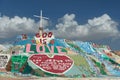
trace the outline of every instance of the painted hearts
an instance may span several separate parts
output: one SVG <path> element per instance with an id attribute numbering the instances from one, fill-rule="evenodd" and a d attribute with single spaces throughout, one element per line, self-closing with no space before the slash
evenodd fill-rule
<path id="1" fill-rule="evenodd" d="M 33 54 L 33 55 L 29 57 L 29 60 L 35 65 L 42 70 L 49 73 L 56 74 L 60 74 L 64 73 L 69 70 L 72 66 L 74 62 L 72 62 L 74 61 L 67 56 L 65 55 L 55 55 L 51 57 L 50 57 L 46 54 Z"/>

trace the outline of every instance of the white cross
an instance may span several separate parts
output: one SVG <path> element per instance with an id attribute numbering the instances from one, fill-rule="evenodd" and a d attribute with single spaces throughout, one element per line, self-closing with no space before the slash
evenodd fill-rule
<path id="1" fill-rule="evenodd" d="M 40 16 L 36 15 L 33 16 L 40 18 L 40 27 L 44 27 L 42 25 L 42 19 L 50 19 L 46 17 L 43 17 L 42 14 L 42 9 L 40 12 Z"/>

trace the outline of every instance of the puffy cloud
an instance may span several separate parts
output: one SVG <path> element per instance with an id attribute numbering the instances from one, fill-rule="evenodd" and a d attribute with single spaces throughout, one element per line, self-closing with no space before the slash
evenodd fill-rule
<path id="1" fill-rule="evenodd" d="M 92 19 L 89 19 L 87 23 L 83 25 L 78 24 L 77 20 L 76 22 L 75 19 L 75 14 L 67 14 L 65 15 L 60 19 L 58 24 L 56 26 L 56 30 L 53 30 L 56 36 L 62 38 L 60 37 L 64 38 L 78 40 L 90 40 L 101 39 L 109 37 L 113 37 L 118 36 L 120 32 L 119 31 L 117 27 L 118 23 L 111 19 L 109 15 L 105 14 L 99 17 L 96 17 Z"/>
<path id="2" fill-rule="evenodd" d="M 22 18 L 18 16 L 16 16 L 12 18 L 6 17 L 8 16 L 2 16 L 4 17 L 0 17 L 0 38 L 9 38 L 15 36 L 19 34 L 26 33 L 27 34 L 31 33 L 35 33 L 37 30 L 38 32 L 39 22 L 36 23 L 33 19 L 29 18 L 23 17 Z M 45 20 L 43 20 L 43 24 L 44 26 L 48 26 L 48 22 Z"/>
<path id="3" fill-rule="evenodd" d="M 89 19 L 87 23 L 82 25 L 78 23 L 75 19 L 75 14 L 65 14 L 61 19 L 60 17 L 58 24 L 55 25 L 56 29 L 52 30 L 54 33 L 56 37 L 69 39 L 80 40 L 92 40 L 103 39 L 109 37 L 111 37 L 120 36 L 119 31 L 117 27 L 118 23 L 111 19 L 109 15 L 105 14 L 99 17 L 96 17 L 92 19 Z M 33 34 L 38 31 L 39 23 L 40 22 L 35 22 L 33 19 L 29 18 L 16 16 L 12 18 L 10 18 L 6 16 L 2 16 L 1 18 L 0 16 L 0 38 L 9 38 L 15 36 L 19 34 L 25 33 L 27 34 L 31 33 Z M 46 28 L 46 26 L 49 26 L 49 22 L 47 20 L 43 20 L 43 24 L 45 27 Z M 45 31 L 49 31 L 49 29 L 45 29 L 47 30 Z"/>

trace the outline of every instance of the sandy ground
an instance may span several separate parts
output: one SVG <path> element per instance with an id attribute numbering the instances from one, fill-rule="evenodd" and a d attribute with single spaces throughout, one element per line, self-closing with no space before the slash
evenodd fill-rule
<path id="1" fill-rule="evenodd" d="M 97 78 L 97 77 L 83 78 L 70 78 L 56 77 L 38 77 L 33 75 L 27 76 L 22 76 L 14 75 L 14 74 L 10 72 L 5 72 L 7 73 L 1 73 L 0 76 L 0 80 L 120 80 L 120 77 L 119 77 L 105 76 Z"/>
<path id="2" fill-rule="evenodd" d="M 24 77 L 25 78 L 17 77 L 16 78 L 6 77 L 0 76 L 0 80 L 120 80 L 120 78 L 64 78 L 54 77 L 50 77 L 36 78 Z"/>

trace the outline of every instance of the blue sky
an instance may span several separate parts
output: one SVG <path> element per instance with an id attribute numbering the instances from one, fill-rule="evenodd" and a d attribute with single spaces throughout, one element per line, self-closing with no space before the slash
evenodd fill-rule
<path id="1" fill-rule="evenodd" d="M 48 20 L 44 20 L 44 23 L 45 29 L 53 31 L 56 35 L 57 37 L 62 38 L 66 38 L 75 40 L 90 41 L 95 42 L 99 44 L 106 44 L 111 46 L 112 48 L 113 49 L 120 50 L 120 46 L 119 48 L 120 42 L 119 43 L 120 37 L 120 12 L 120 0 L 74 0 L 0 0 L 0 11 L 1 15 L 0 20 L 0 43 L 10 40 L 11 40 L 17 35 L 20 33 L 25 32 L 29 34 L 33 34 L 37 29 L 39 23 L 39 19 L 33 16 L 34 14 L 39 15 L 40 10 L 43 10 L 43 15 L 48 17 L 51 18 L 47 21 Z M 71 35 L 67 35 L 71 33 L 69 32 L 72 32 Z M 55 33 L 58 32 L 59 32 L 59 34 Z M 35 30 L 32 29 L 35 28 Z M 5 36 L 7 37 L 2 37 Z M 19 28 L 19 32 L 18 30 Z M 22 30 L 23 28 L 23 32 Z M 10 34 L 11 32 L 11 36 Z"/>
<path id="2" fill-rule="evenodd" d="M 92 18 L 96 16 L 100 16 L 104 14 L 105 13 L 109 14 L 112 18 L 116 20 L 119 19 L 120 19 L 119 15 L 120 13 L 120 8 L 119 10 L 120 4 L 119 6 L 120 1 L 118 0 L 112 1 L 114 0 L 75 0 L 77 1 L 71 0 L 50 0 L 52 1 L 44 0 L 35 0 L 37 1 L 31 0 L 0 0 L 0 10 L 2 14 L 12 17 L 16 15 L 20 16 L 21 17 L 25 16 L 28 17 L 32 17 L 33 19 L 33 14 L 38 14 L 41 9 L 43 10 L 45 15 L 50 17 L 52 19 L 57 19 L 67 13 L 73 13 L 77 15 L 77 18 L 76 18 L 79 22 L 83 22 L 82 23 L 87 21 L 87 19 Z"/>

